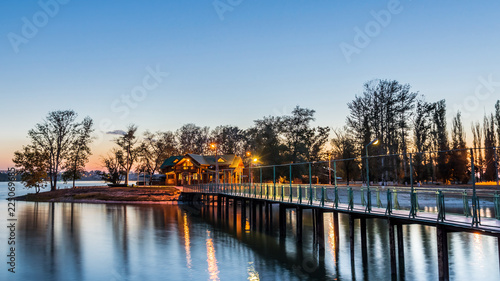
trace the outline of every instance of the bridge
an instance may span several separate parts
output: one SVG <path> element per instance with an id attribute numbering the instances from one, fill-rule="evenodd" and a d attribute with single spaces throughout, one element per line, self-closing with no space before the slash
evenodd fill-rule
<path id="1" fill-rule="evenodd" d="M 500 196 L 496 190 L 476 189 L 475 183 L 469 188 L 452 188 L 386 186 L 378 187 L 337 185 L 315 185 L 311 183 L 302 185 L 292 184 L 280 184 L 275 181 L 268 183 L 230 183 L 194 185 L 182 187 L 182 197 L 186 200 L 200 200 L 206 204 L 213 204 L 216 208 L 218 217 L 228 219 L 231 211 L 236 225 L 236 213 L 240 205 L 241 223 L 247 223 L 247 214 L 250 230 L 257 230 L 263 221 L 266 232 L 272 230 L 273 220 L 273 208 L 278 208 L 279 235 L 283 238 L 286 234 L 286 209 L 294 209 L 296 217 L 296 241 L 302 243 L 303 210 L 311 208 L 313 217 L 314 240 L 320 251 L 324 251 L 325 246 L 323 214 L 329 212 L 333 213 L 335 245 L 340 245 L 339 236 L 339 213 L 349 215 L 349 243 L 352 263 L 354 263 L 355 243 L 355 220 L 359 220 L 359 227 L 363 257 L 367 254 L 366 219 L 383 219 L 387 221 L 389 230 L 391 275 L 394 280 L 400 275 L 404 275 L 404 249 L 402 225 L 409 224 L 418 224 L 436 227 L 439 280 L 449 280 L 448 243 L 448 232 L 467 232 L 498 237 L 498 252 L 500 261 Z"/>

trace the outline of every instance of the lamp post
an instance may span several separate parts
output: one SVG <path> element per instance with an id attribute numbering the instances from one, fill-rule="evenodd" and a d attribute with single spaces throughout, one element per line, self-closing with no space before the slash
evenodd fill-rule
<path id="1" fill-rule="evenodd" d="M 331 185 L 331 153 L 328 153 L 328 160 L 329 158 L 328 165 L 328 171 L 329 179 L 328 184 Z"/>
<path id="2" fill-rule="evenodd" d="M 216 175 L 216 179 L 215 181 L 216 185 L 216 189 L 218 189 L 219 178 L 219 174 L 218 157 L 218 148 L 216 143 L 212 143 L 211 146 L 212 149 L 215 149 L 215 160 L 216 172 L 215 170 Z"/>
<path id="3" fill-rule="evenodd" d="M 365 146 L 366 156 L 366 168 L 367 188 L 367 205 L 365 211 L 365 212 L 371 212 L 372 207 L 371 206 L 371 193 L 370 188 L 369 169 L 369 165 L 368 156 L 369 158 L 368 151 L 368 147 L 373 144 L 373 145 L 377 145 L 380 143 L 379 142 L 378 138 L 377 138 L 373 140 Z"/>

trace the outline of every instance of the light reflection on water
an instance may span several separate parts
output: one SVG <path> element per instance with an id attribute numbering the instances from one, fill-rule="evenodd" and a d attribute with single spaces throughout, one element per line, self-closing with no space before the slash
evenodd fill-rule
<path id="1" fill-rule="evenodd" d="M 287 238 L 281 240 L 278 236 L 278 208 L 274 208 L 273 234 L 269 235 L 249 230 L 248 214 L 243 224 L 239 212 L 234 226 L 231 210 L 228 222 L 221 223 L 214 214 L 213 206 L 202 210 L 186 206 L 154 205 L 119 205 L 17 202 L 18 227 L 17 232 L 17 274 L 7 275 L 5 264 L 0 258 L 0 280 L 156 280 L 160 279 L 177 280 L 322 280 L 326 279 L 351 280 L 390 280 L 390 271 L 387 222 L 383 220 L 367 220 L 367 260 L 362 259 L 359 224 L 356 220 L 354 268 L 350 260 L 348 216 L 339 215 L 340 245 L 335 245 L 332 214 L 325 214 L 325 226 L 326 250 L 323 258 L 313 246 L 311 210 L 304 210 L 304 228 L 302 245 L 295 241 L 295 216 L 293 211 L 287 211 Z M 453 280 L 500 280 L 496 238 L 475 234 L 449 233 L 450 275 Z M 437 280 L 436 228 L 419 225 L 404 225 L 403 229 L 405 252 L 405 280 Z M 0 227 L 0 251 L 5 254 L 7 233 L 5 227 Z M 2 203 L 0 207 L 0 218 L 5 222 L 6 204 Z"/>

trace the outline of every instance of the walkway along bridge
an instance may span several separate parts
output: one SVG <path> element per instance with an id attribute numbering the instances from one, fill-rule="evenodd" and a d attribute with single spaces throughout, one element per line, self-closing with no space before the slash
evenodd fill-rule
<path id="1" fill-rule="evenodd" d="M 394 280 L 398 278 L 398 273 L 404 276 L 404 254 L 402 224 L 418 224 L 436 227 L 439 280 L 449 280 L 448 243 L 448 232 L 466 232 L 492 236 L 500 240 L 500 196 L 496 190 L 476 190 L 474 178 L 470 188 L 457 188 L 413 187 L 396 187 L 342 186 L 335 183 L 331 185 L 321 185 L 313 184 L 310 177 L 309 184 L 278 184 L 274 176 L 272 183 L 229 183 L 196 185 L 183 187 L 182 195 L 185 200 L 200 200 L 208 204 L 216 205 L 218 217 L 228 218 L 231 211 L 236 224 L 237 205 L 241 207 L 241 223 L 247 224 L 247 219 L 252 230 L 258 230 L 258 223 L 264 222 L 266 231 L 271 231 L 273 223 L 273 208 L 278 208 L 279 235 L 283 238 L 286 234 L 286 209 L 294 209 L 296 217 L 296 238 L 298 243 L 302 242 L 303 210 L 311 208 L 313 217 L 314 240 L 320 251 L 325 250 L 324 227 L 324 213 L 329 212 L 333 213 L 335 245 L 339 245 L 339 213 L 349 215 L 349 241 L 352 265 L 354 264 L 355 240 L 355 220 L 359 220 L 362 254 L 367 257 L 366 220 L 375 218 L 387 220 L 389 230 L 391 275 Z M 498 250 L 500 262 L 500 241 L 498 241 Z"/>

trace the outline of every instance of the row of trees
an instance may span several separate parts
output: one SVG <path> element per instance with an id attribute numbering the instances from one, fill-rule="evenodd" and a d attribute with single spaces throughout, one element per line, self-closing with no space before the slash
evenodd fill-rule
<path id="1" fill-rule="evenodd" d="M 370 155 L 384 155 L 384 157 L 370 157 L 370 178 L 380 181 L 408 182 L 411 171 L 416 181 L 468 182 L 470 177 L 470 159 L 473 158 L 480 180 L 492 180 L 496 178 L 494 149 L 479 149 L 495 147 L 500 139 L 500 100 L 496 103 L 495 112 L 485 116 L 482 124 L 478 122 L 471 124 L 474 158 L 467 149 L 466 135 L 460 112 L 453 117 L 450 132 L 447 127 L 445 100 L 428 102 L 424 96 L 412 91 L 410 85 L 391 80 L 374 80 L 365 83 L 363 93 L 347 104 L 350 112 L 344 127 L 335 129 L 330 140 L 330 127 L 313 127 L 315 110 L 296 106 L 289 115 L 264 117 L 255 121 L 252 127 L 245 129 L 230 125 L 220 126 L 212 129 L 188 123 L 175 131 L 146 132 L 139 134 L 137 125 L 131 125 L 124 131 L 114 131 L 119 134 L 115 139 L 116 147 L 101 159 L 106 170 L 101 174 L 102 178 L 117 184 L 124 178 L 128 185 L 128 174 L 132 169 L 150 175 L 157 173 L 164 160 L 171 156 L 189 153 L 200 154 L 212 154 L 209 143 L 217 143 L 218 153 L 244 155 L 249 151 L 264 165 L 309 162 L 331 159 L 345 159 L 337 165 L 340 176 L 348 180 L 365 178 L 365 161 L 360 161 L 359 156 L 364 155 L 366 147 Z M 49 178 L 51 190 L 56 190 L 58 175 L 62 172 L 63 179 L 75 181 L 80 178 L 91 153 L 89 145 L 92 141 L 93 121 L 88 117 L 78 122 L 76 113 L 71 110 L 50 112 L 44 121 L 28 132 L 31 143 L 15 153 L 13 161 L 21 172 L 22 179 L 26 184 L 39 190 Z M 305 173 L 306 165 L 301 165 L 293 171 L 295 177 Z M 366 146 L 376 137 L 379 141 L 379 145 Z M 326 171 L 312 171 L 316 174 Z M 410 171 L 410 160 L 413 167 Z"/>
<path id="2" fill-rule="evenodd" d="M 218 154 L 231 154 L 244 155 L 249 152 L 258 157 L 261 163 L 269 164 L 296 163 L 314 161 L 323 158 L 324 146 L 328 141 L 330 128 L 326 127 L 314 127 L 310 124 L 314 121 L 314 110 L 296 106 L 291 115 L 265 117 L 254 121 L 254 126 L 247 129 L 241 129 L 236 126 L 219 126 L 212 130 L 207 127 L 200 127 L 193 124 L 186 124 L 174 132 L 170 131 L 160 131 L 154 133 L 147 131 L 141 136 L 137 133 L 137 125 L 131 125 L 115 139 L 117 147 L 112 149 L 103 160 L 107 172 L 103 174 L 103 179 L 116 183 L 125 177 L 125 184 L 129 184 L 126 176 L 133 166 L 139 172 L 151 175 L 156 174 L 164 160 L 173 155 L 183 155 L 187 153 L 202 154 L 214 154 L 210 147 L 210 143 L 217 143 Z"/>
<path id="3" fill-rule="evenodd" d="M 338 159 L 348 159 L 365 154 L 365 148 L 375 137 L 380 141 L 380 145 L 367 147 L 370 155 L 384 155 L 386 157 L 370 158 L 370 178 L 384 182 L 388 181 L 409 182 L 410 164 L 409 156 L 412 152 L 413 176 L 418 181 L 434 181 L 466 183 L 470 180 L 470 152 L 467 148 L 465 131 L 460 111 L 452 118 L 451 135 L 447 127 L 445 99 L 429 103 L 424 96 L 412 91 L 410 85 L 391 80 L 373 80 L 365 84 L 363 94 L 355 97 L 348 105 L 350 111 L 345 127 L 335 130 L 332 142 L 334 157 Z M 500 138 L 500 101 L 497 101 L 494 114 L 485 116 L 482 125 L 478 122 L 472 124 L 471 128 L 473 139 L 474 159 L 480 180 L 492 180 L 496 178 L 494 148 Z M 348 179 L 365 178 L 365 162 L 353 159 L 341 162 L 340 173 Z"/>

